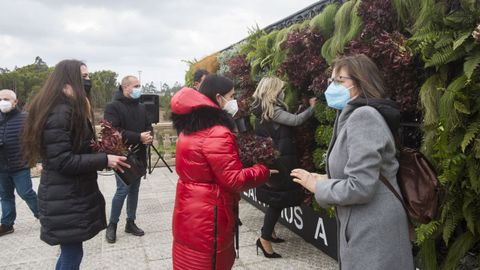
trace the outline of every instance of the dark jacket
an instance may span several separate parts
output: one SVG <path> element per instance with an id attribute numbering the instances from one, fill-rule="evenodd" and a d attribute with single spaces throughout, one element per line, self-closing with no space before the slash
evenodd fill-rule
<path id="1" fill-rule="evenodd" d="M 140 142 L 140 137 L 141 133 L 147 131 L 154 131 L 146 112 L 145 106 L 139 102 L 139 99 L 126 98 L 120 90 L 115 93 L 113 102 L 107 104 L 104 114 L 105 119 L 112 123 L 112 126 L 119 130 L 122 134 L 123 139 L 126 145 L 131 146 L 138 145 L 138 150 L 136 153 L 137 157 L 142 161 L 146 169 L 146 146 Z"/>
<path id="2" fill-rule="evenodd" d="M 23 169 L 27 169 L 28 167 L 22 158 L 20 138 L 24 123 L 27 116 L 26 112 L 21 112 L 16 106 L 13 110 L 7 113 L 0 113 L 0 172 L 15 172 Z"/>
<path id="3" fill-rule="evenodd" d="M 43 169 L 38 190 L 38 203 L 40 214 L 41 232 L 40 239 L 51 245 L 82 242 L 91 238 L 106 227 L 105 202 L 97 183 L 97 170 L 101 170 L 107 167 L 107 156 L 103 153 L 92 153 L 90 145 L 93 138 L 93 130 L 90 124 L 85 126 L 87 136 L 82 143 L 79 150 L 75 151 L 72 146 L 71 114 L 72 114 L 71 106 L 65 103 L 56 106 L 49 115 L 44 126 L 42 138 L 43 156 Z"/>
<path id="4" fill-rule="evenodd" d="M 271 176 L 268 182 L 268 186 L 274 189 L 281 190 L 293 190 L 298 189 L 301 187 L 293 181 L 290 175 L 291 170 L 299 167 L 295 144 L 294 143 L 293 126 L 297 126 L 302 124 L 313 114 L 313 110 L 311 107 L 302 113 L 297 115 L 289 113 L 283 108 L 277 105 L 275 108 L 273 119 L 269 121 L 265 120 L 261 123 L 262 111 L 260 107 L 253 108 L 252 112 L 256 116 L 255 129 L 256 135 L 264 137 L 271 137 L 274 143 L 274 147 L 280 152 L 280 156 L 275 160 L 272 169 L 276 169 L 280 172 Z"/>
<path id="5" fill-rule="evenodd" d="M 176 169 L 179 179 L 177 183 L 176 196 L 172 222 L 173 232 L 172 260 L 174 269 L 215 269 L 219 270 L 230 269 L 233 265 L 235 257 L 234 246 L 234 230 L 237 217 L 238 202 L 240 197 L 239 192 L 261 184 L 268 178 L 269 172 L 268 168 L 263 165 L 257 164 L 249 168 L 244 168 L 239 157 L 235 136 L 231 129 L 231 121 L 226 113 L 208 98 L 199 92 L 189 88 L 183 88 L 173 97 L 171 102 L 172 118 L 175 128 L 182 130 L 178 138 L 176 156 Z"/>

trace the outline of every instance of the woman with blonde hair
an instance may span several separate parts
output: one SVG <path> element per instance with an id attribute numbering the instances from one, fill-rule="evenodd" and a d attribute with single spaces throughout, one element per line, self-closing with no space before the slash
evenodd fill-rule
<path id="1" fill-rule="evenodd" d="M 399 164 L 396 158 L 395 138 L 400 124 L 400 113 L 395 102 L 386 98 L 385 88 L 378 67 L 366 56 L 362 54 L 339 58 L 334 61 L 331 82 L 325 93 L 328 106 L 340 110 L 334 125 L 333 137 L 327 153 L 327 175 L 314 174 L 301 169 L 294 169 L 291 174 L 295 177 L 294 181 L 315 193 L 315 197 L 320 206 L 325 207 L 335 206 L 338 228 L 338 256 L 341 269 L 401 270 L 414 269 L 407 217 L 401 203 L 380 179 L 386 179 L 400 194 L 396 179 Z"/>
<path id="2" fill-rule="evenodd" d="M 278 220 L 283 208 L 300 205 L 304 197 L 304 192 L 300 185 L 293 182 L 290 176 L 290 171 L 298 166 L 298 162 L 293 135 L 293 127 L 301 125 L 313 115 L 313 108 L 316 102 L 316 98 L 309 98 L 310 108 L 297 115 L 289 113 L 287 106 L 284 101 L 285 97 L 285 83 L 278 78 L 273 77 L 264 77 L 260 82 L 253 95 L 254 101 L 252 105 L 252 112 L 256 117 L 255 128 L 255 132 L 258 136 L 267 137 L 271 137 L 274 143 L 274 147 L 280 152 L 280 156 L 274 161 L 273 169 L 279 170 L 279 174 L 272 175 L 267 183 L 257 189 L 257 198 L 261 201 L 269 205 L 264 218 L 264 222 L 261 232 L 261 236 L 256 243 L 258 253 L 258 247 L 262 250 L 265 257 L 270 258 L 280 258 L 281 256 L 273 251 L 271 242 L 278 243 L 284 242 L 285 240 L 277 237 L 274 231 L 274 227 Z"/>

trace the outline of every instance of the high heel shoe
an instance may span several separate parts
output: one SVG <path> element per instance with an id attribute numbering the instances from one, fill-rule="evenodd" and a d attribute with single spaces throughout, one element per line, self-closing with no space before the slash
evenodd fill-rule
<path id="1" fill-rule="evenodd" d="M 267 240 L 273 243 L 277 243 L 275 244 L 286 242 L 284 241 L 286 240 L 279 237 L 275 237 L 277 238 L 270 237 L 270 239 L 264 239 Z"/>
<path id="2" fill-rule="evenodd" d="M 270 237 L 266 237 L 262 236 L 262 238 L 269 241 L 273 243 L 282 243 L 287 241 L 283 239 L 278 237 L 275 238 L 271 236 Z"/>
<path id="3" fill-rule="evenodd" d="M 281 238 L 275 238 L 271 237 L 273 238 L 269 239 L 270 242 L 277 243 L 281 243 L 285 242 L 285 240 Z"/>
<path id="4" fill-rule="evenodd" d="M 283 257 L 279 254 L 275 252 L 271 253 L 273 254 L 267 253 L 267 252 L 264 248 L 260 240 L 261 239 L 257 239 L 256 244 L 257 254 L 258 256 L 258 248 L 260 248 L 261 249 L 263 253 L 266 258 L 280 258 Z"/>

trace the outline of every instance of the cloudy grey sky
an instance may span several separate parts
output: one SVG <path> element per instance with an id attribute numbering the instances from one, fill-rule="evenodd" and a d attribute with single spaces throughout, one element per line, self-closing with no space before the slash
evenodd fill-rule
<path id="1" fill-rule="evenodd" d="M 91 71 L 106 69 L 116 71 L 121 77 L 130 74 L 137 75 L 140 69 L 142 83 L 153 81 L 158 86 L 161 81 L 172 85 L 176 80 L 183 84 L 187 65 L 182 60 L 200 59 L 239 41 L 248 35 L 248 29 L 257 24 L 262 28 L 280 20 L 318 1 L 316 0 L 171 0 L 141 0 L 137 1 L 115 0 L 86 0 L 82 1 L 62 0 L 0 0 L 0 67 L 12 68 L 33 63 L 36 56 L 40 56 L 51 67 L 64 58 L 73 58 L 85 61 Z"/>

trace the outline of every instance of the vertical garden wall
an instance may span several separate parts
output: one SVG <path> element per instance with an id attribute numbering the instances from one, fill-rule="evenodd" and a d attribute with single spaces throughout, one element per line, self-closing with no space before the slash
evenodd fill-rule
<path id="1" fill-rule="evenodd" d="M 346 1 L 322 1 L 312 6 L 310 13 L 292 24 L 278 23 L 263 29 L 252 29 L 250 35 L 243 41 L 191 65 L 186 81 L 191 81 L 191 75 L 196 68 L 203 68 L 225 75 L 235 80 L 240 110 L 236 117 L 252 121 L 248 106 L 257 83 L 265 75 L 276 75 L 287 82 L 286 100 L 291 112 L 301 112 L 307 105 L 308 97 L 315 96 L 320 100 L 315 108 L 315 119 L 296 129 L 296 143 L 301 154 L 301 163 L 304 168 L 324 173 L 325 154 L 332 132 L 332 126 L 336 112 L 326 106 L 323 96 L 331 70 L 330 65 L 335 56 L 362 53 L 371 57 L 380 68 L 391 97 L 400 104 L 402 115 L 402 140 L 404 145 L 418 148 L 427 155 L 438 170 L 439 178 L 446 192 L 439 218 L 429 224 L 416 227 L 417 238 L 415 245 L 417 263 L 424 269 L 457 269 L 458 265 L 469 263 L 478 267 L 480 244 L 480 68 L 480 41 L 471 36 L 480 21 L 480 1 L 474 0 L 350 0 Z M 476 260 L 468 263 L 469 258 Z M 321 211 L 313 204 L 314 209 Z"/>

